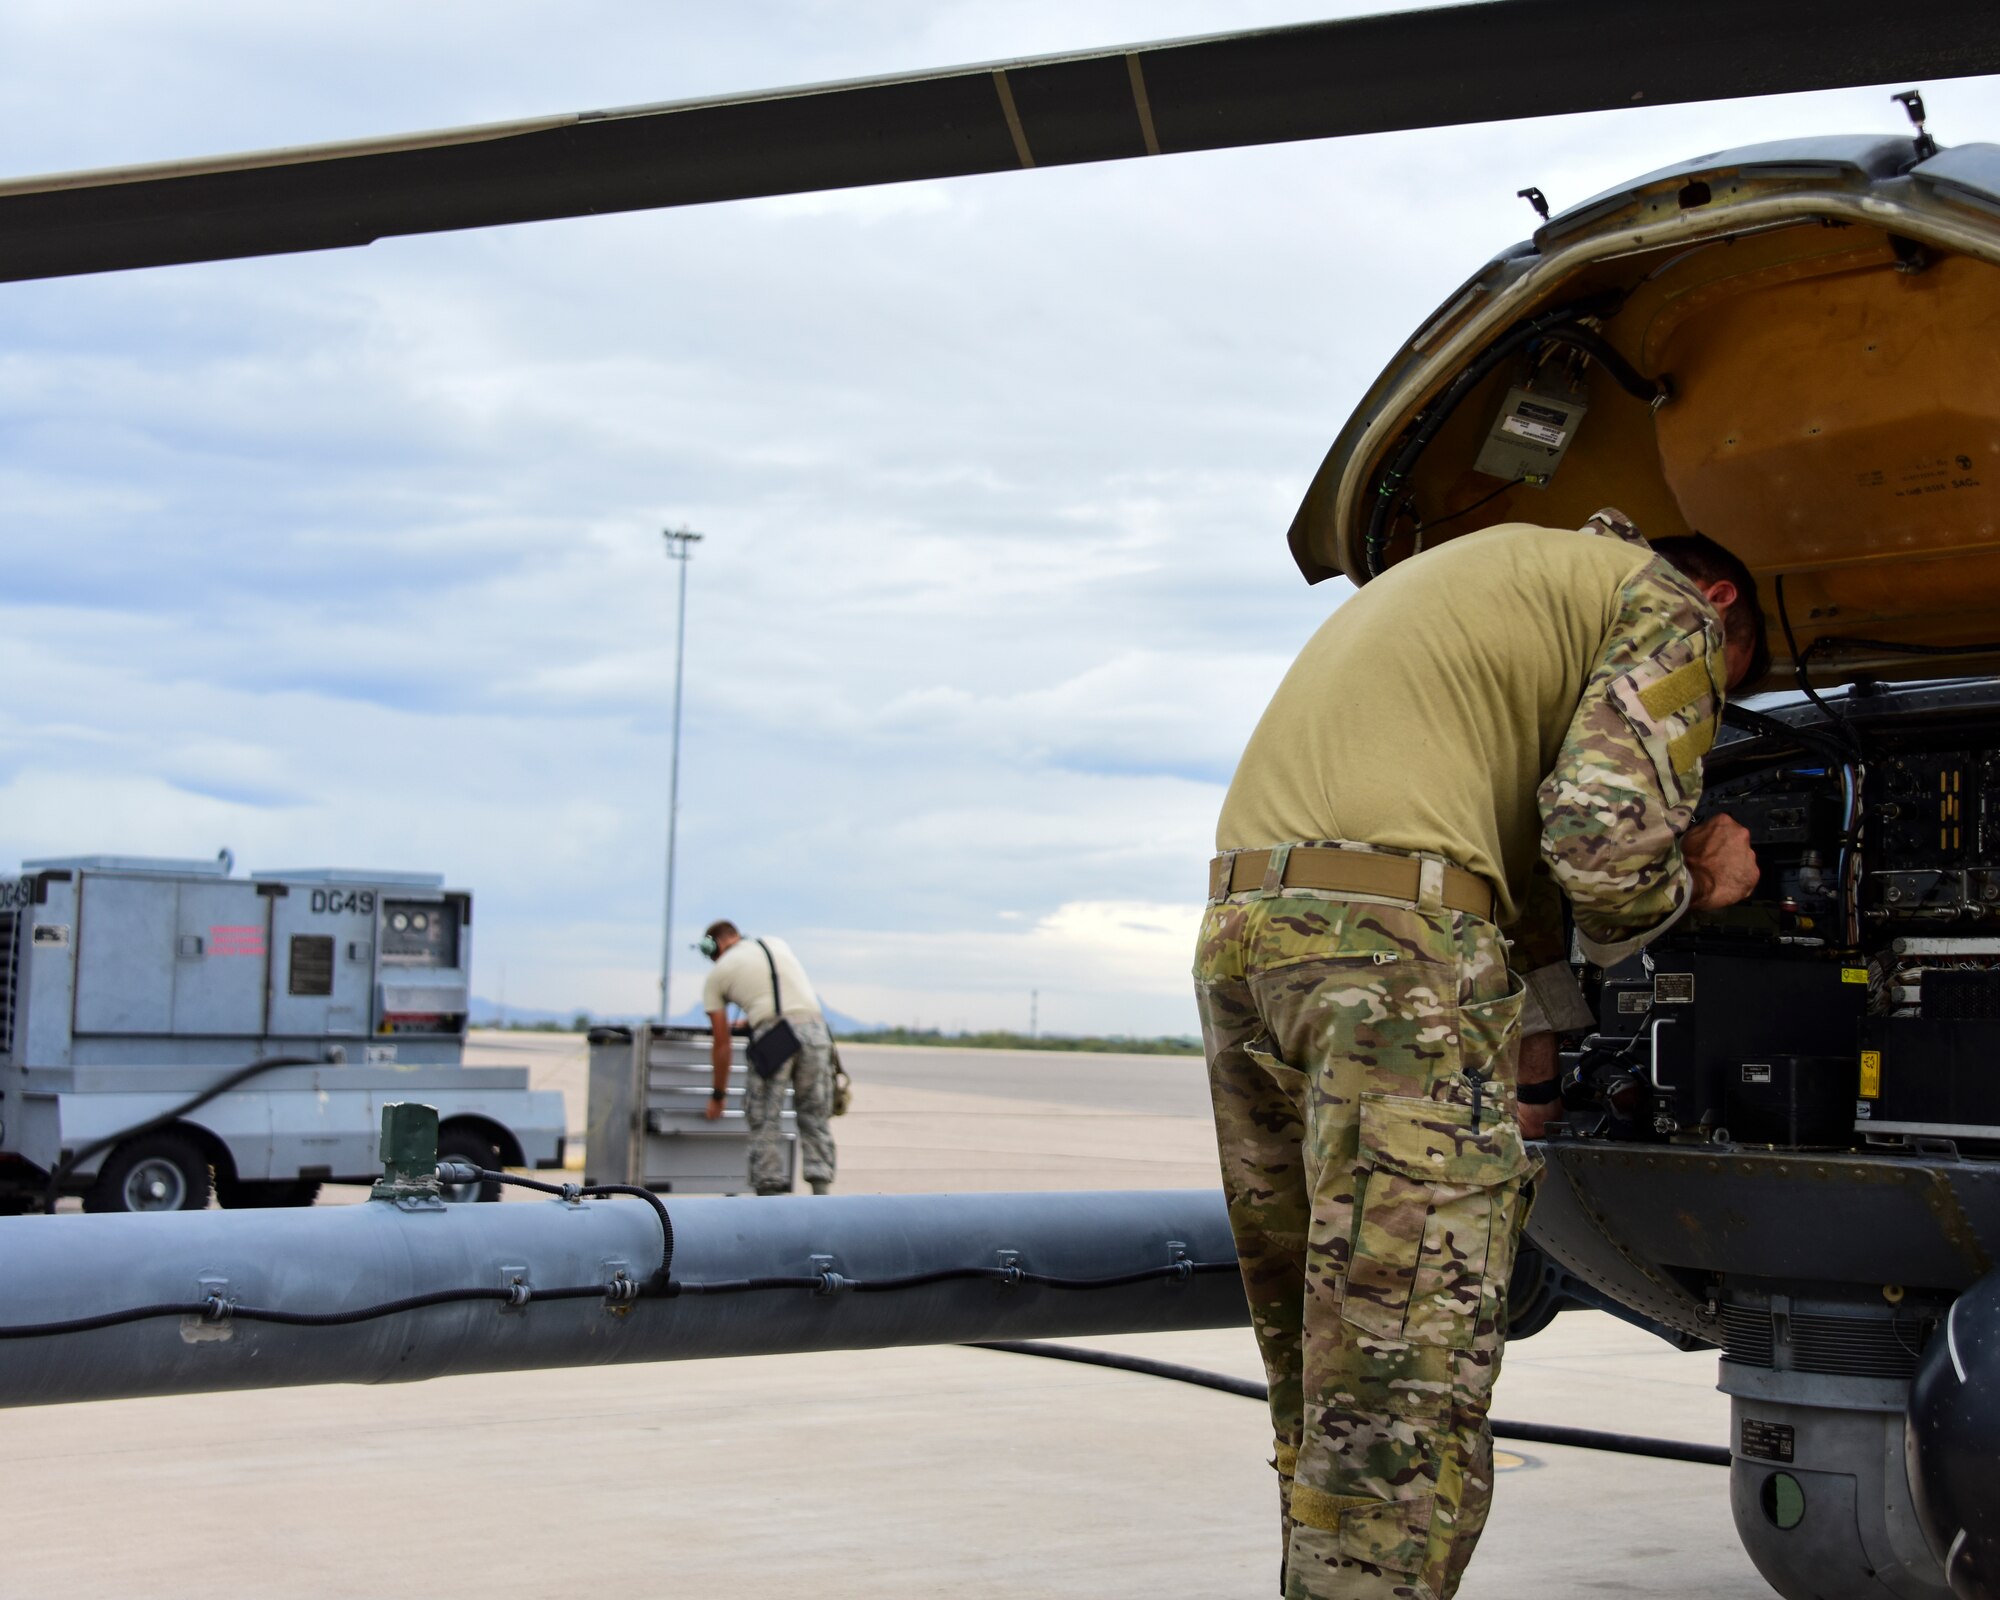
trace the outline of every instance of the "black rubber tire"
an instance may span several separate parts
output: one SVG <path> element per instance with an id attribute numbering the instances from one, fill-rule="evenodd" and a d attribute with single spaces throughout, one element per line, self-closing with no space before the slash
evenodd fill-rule
<path id="1" fill-rule="evenodd" d="M 483 1169 L 496 1170 L 501 1166 L 501 1155 L 497 1146 L 474 1129 L 461 1126 L 441 1130 L 438 1146 L 439 1161 L 454 1160 L 469 1162 Z M 495 1202 L 500 1199 L 501 1185 L 496 1181 L 488 1180 L 475 1186 L 446 1187 L 441 1196 L 448 1203 Z"/>
<path id="2" fill-rule="evenodd" d="M 223 1180 L 218 1177 L 216 1184 L 216 1199 L 225 1209 L 260 1209 L 310 1206 L 316 1202 L 323 1185 L 317 1180 Z"/>
<path id="3" fill-rule="evenodd" d="M 208 1155 L 191 1137 L 166 1129 L 120 1145 L 104 1163 L 91 1189 L 83 1196 L 83 1210 L 97 1213 L 137 1210 L 205 1210 L 213 1189 Z M 129 1180 L 143 1181 L 142 1169 L 150 1169 L 170 1184 L 177 1174 L 178 1194 L 170 1188 L 162 1198 L 173 1203 L 136 1206 L 130 1203 Z"/>

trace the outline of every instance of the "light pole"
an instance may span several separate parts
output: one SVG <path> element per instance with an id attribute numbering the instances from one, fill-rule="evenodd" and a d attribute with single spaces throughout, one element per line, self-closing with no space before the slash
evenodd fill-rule
<path id="1" fill-rule="evenodd" d="M 663 530 L 666 556 L 678 564 L 678 597 L 670 775 L 659 1009 L 659 1020 L 662 1027 L 669 1022 L 672 953 L 679 768 L 686 608 L 687 570 L 692 545 L 703 538 L 702 534 L 684 528 Z"/>

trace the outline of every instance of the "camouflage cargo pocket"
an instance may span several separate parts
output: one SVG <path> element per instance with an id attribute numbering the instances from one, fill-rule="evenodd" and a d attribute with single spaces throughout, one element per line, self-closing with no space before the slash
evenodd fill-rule
<path id="1" fill-rule="evenodd" d="M 1607 695 L 1639 740 L 1655 770 L 1669 806 L 1689 805 L 1699 796 L 1701 761 L 1715 741 L 1722 702 L 1723 658 L 1704 629 L 1675 641 L 1609 685 Z"/>
<path id="2" fill-rule="evenodd" d="M 1519 1183 L 1530 1167 L 1527 1154 L 1511 1118 L 1474 1130 L 1466 1109 L 1450 1102 L 1364 1093 L 1360 1110 L 1360 1161 L 1362 1185 L 1341 1313 L 1346 1323 L 1383 1339 L 1460 1349 L 1470 1348 L 1488 1292 L 1489 1266 L 1506 1264 Z"/>
<path id="3" fill-rule="evenodd" d="M 1513 1082 L 1518 1051 L 1520 1020 L 1527 992 L 1525 981 L 1516 972 L 1505 970 L 1508 992 L 1495 999 L 1460 1004 L 1457 1018 L 1462 1072 L 1480 1074 L 1485 1079 Z"/>
<path id="4" fill-rule="evenodd" d="M 1341 1555 L 1413 1579 L 1403 1591 L 1418 1600 L 1445 1593 L 1464 1489 L 1464 1474 L 1454 1450 L 1437 1448 L 1438 1435 L 1428 1434 L 1424 1447 L 1425 1478 L 1435 1471 L 1433 1491 L 1390 1501 L 1377 1501 L 1345 1509 L 1338 1522 Z"/>
<path id="5" fill-rule="evenodd" d="M 1342 1555 L 1396 1573 L 1413 1575 L 1425 1570 L 1429 1560 L 1435 1501 L 1431 1494 L 1401 1500 L 1378 1502 L 1345 1510 L 1340 1519 L 1339 1536 Z"/>
<path id="6" fill-rule="evenodd" d="M 1303 1104 L 1305 1096 L 1306 1073 L 1286 1062 L 1276 1052 L 1276 1044 L 1266 1032 L 1245 1043 L 1242 1047 L 1244 1052 L 1285 1095 Z"/>

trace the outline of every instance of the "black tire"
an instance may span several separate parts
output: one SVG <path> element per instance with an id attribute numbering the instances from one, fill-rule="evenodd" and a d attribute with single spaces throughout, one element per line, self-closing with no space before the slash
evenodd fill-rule
<path id="1" fill-rule="evenodd" d="M 313 1180 L 224 1180 L 218 1177 L 216 1184 L 216 1196 L 219 1204 L 226 1209 L 257 1209 L 310 1206 L 316 1202 L 321 1190 L 321 1182 Z"/>
<path id="2" fill-rule="evenodd" d="M 172 1131 L 162 1131 L 129 1141 L 118 1147 L 104 1163 L 93 1186 L 83 1196 L 83 1210 L 90 1212 L 205 1210 L 213 1189 L 208 1155 L 190 1136 Z"/>
<path id="3" fill-rule="evenodd" d="M 473 1128 L 461 1126 L 444 1129 L 439 1135 L 438 1156 L 440 1161 L 453 1160 L 468 1162 L 485 1170 L 498 1170 L 503 1162 L 497 1145 Z M 491 1202 L 500 1200 L 501 1186 L 497 1181 L 488 1180 L 477 1184 L 447 1185 L 441 1189 L 441 1198 L 448 1203 Z"/>

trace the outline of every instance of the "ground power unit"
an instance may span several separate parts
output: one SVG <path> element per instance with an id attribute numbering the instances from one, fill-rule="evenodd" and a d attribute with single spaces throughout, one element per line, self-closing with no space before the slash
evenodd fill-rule
<path id="1" fill-rule="evenodd" d="M 439 1108 L 443 1143 L 480 1165 L 561 1166 L 565 1123 L 559 1094 L 529 1090 L 525 1070 L 461 1065 L 469 1001 L 471 897 L 435 875 L 319 869 L 234 876 L 228 853 L 211 862 L 102 855 L 33 861 L 0 886 L 0 1208 L 37 1210 L 70 1192 L 96 1210 L 199 1209 L 214 1194 L 226 1206 L 310 1203 L 322 1181 L 368 1181 L 379 1168 L 376 1136 L 383 1103 L 417 1099 Z"/>

